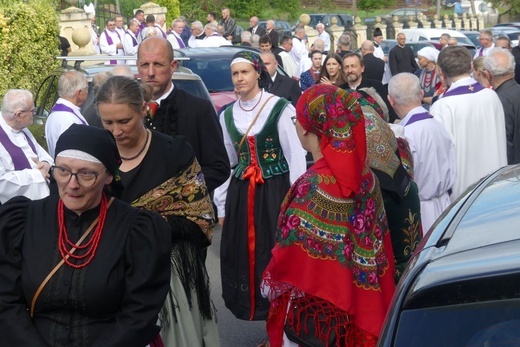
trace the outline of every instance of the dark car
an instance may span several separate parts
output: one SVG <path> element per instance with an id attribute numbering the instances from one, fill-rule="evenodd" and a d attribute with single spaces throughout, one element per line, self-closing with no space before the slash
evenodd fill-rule
<path id="1" fill-rule="evenodd" d="M 82 107 L 83 110 L 92 103 L 93 95 L 91 92 L 91 85 L 92 77 L 96 74 L 103 71 L 111 71 L 114 67 L 114 65 L 97 64 L 88 66 L 81 66 L 82 61 L 99 61 L 106 58 L 96 56 L 80 57 L 68 56 L 70 57 L 64 57 L 66 62 L 63 66 L 57 69 L 44 79 L 35 94 L 35 100 L 37 111 L 35 117 L 35 121 L 41 123 L 48 115 L 52 107 L 58 98 L 57 86 L 59 77 L 66 71 L 71 70 L 78 70 L 85 74 L 89 83 L 89 97 Z M 189 70 L 181 67 L 173 74 L 172 81 L 175 86 L 192 94 L 205 99 L 211 100 L 209 93 L 200 77 Z M 136 65 L 129 65 L 136 79 L 140 79 Z M 67 65 L 70 61 L 73 65 Z"/>
<path id="2" fill-rule="evenodd" d="M 380 17 L 382 23 L 393 22 L 393 16 L 397 17 L 399 22 L 407 23 L 411 16 L 414 21 L 418 21 L 417 20 L 420 14 L 424 14 L 427 10 L 413 7 L 415 8 L 402 8 L 394 10 L 387 14 Z M 375 23 L 375 17 L 370 17 L 364 19 L 365 24 L 369 25 Z"/>
<path id="3" fill-rule="evenodd" d="M 520 222 L 520 165 L 503 167 L 472 186 L 442 214 L 426 235 L 411 259 L 398 285 L 378 343 L 379 347 L 400 347 L 419 346 L 423 347 L 498 346 L 520 346 L 520 233 L 518 229 Z"/>
<path id="4" fill-rule="evenodd" d="M 191 48 L 187 48 L 179 50 L 175 50 L 175 57 L 181 59 L 179 63 L 201 77 L 210 94 L 217 111 L 224 105 L 236 100 L 234 92 L 234 86 L 231 79 L 230 64 L 233 56 L 238 52 L 242 50 L 251 50 L 260 53 L 259 49 L 241 46 L 224 46 L 220 47 L 202 48 L 204 47 Z M 277 72 L 283 75 L 287 75 L 283 69 L 279 67 Z"/>
<path id="5" fill-rule="evenodd" d="M 514 27 L 520 30 L 520 22 L 508 22 L 506 23 L 500 23 L 493 26 L 495 27 Z"/>
<path id="6" fill-rule="evenodd" d="M 481 47 L 480 42 L 478 39 L 480 35 L 480 32 L 478 31 L 459 31 L 463 34 L 474 44 L 477 49 Z"/>
<path id="7" fill-rule="evenodd" d="M 283 35 L 292 36 L 291 26 L 288 22 L 284 21 L 275 21 L 275 30 L 279 33 L 280 37 L 280 39 Z M 264 29 L 266 29 L 266 22 L 268 21 L 259 21 L 258 25 Z"/>
<path id="8" fill-rule="evenodd" d="M 308 14 L 310 18 L 310 22 L 308 26 L 315 28 L 318 23 L 322 23 L 328 29 L 334 23 L 339 26 L 346 28 L 353 26 L 353 18 L 350 14 L 336 13 L 316 13 L 314 14 Z M 299 23 L 299 19 L 292 28 L 293 32 L 295 28 Z"/>

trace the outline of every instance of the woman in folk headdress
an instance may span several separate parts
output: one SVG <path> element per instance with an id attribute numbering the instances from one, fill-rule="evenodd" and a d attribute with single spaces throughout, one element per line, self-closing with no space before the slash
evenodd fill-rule
<path id="1" fill-rule="evenodd" d="M 271 346 L 293 346 L 297 344 L 308 346 L 375 346 L 394 290 L 394 263 L 391 242 L 378 181 L 366 163 L 367 153 L 363 112 L 355 98 L 346 91 L 330 85 L 316 85 L 304 92 L 298 103 L 296 129 L 302 145 L 313 154 L 315 163 L 291 188 L 284 201 L 279 219 L 276 245 L 272 252 L 272 258 L 264 274 L 262 291 L 271 301 L 271 309 L 267 325 Z"/>

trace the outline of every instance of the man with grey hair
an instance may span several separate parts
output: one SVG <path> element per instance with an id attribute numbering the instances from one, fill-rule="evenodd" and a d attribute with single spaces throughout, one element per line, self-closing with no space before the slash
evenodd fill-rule
<path id="1" fill-rule="evenodd" d="M 495 39 L 495 48 L 502 48 L 507 50 L 511 52 L 512 50 L 511 44 L 511 40 L 506 36 L 501 36 Z"/>
<path id="2" fill-rule="evenodd" d="M 490 50 L 494 48 L 493 37 L 493 33 L 489 30 L 481 30 L 479 34 L 479 38 L 478 39 L 480 43 L 481 47 L 476 52 L 473 58 L 474 59 L 480 56 L 486 56 L 489 52 Z"/>
<path id="3" fill-rule="evenodd" d="M 504 111 L 501 103 L 496 93 L 492 90 L 481 86 L 477 81 L 470 77 L 472 65 L 472 58 L 468 50 L 461 46 L 451 46 L 441 50 L 437 60 L 438 72 L 450 88 L 430 107 L 430 112 L 448 131 L 452 136 L 456 147 L 457 167 L 457 179 L 453 187 L 451 197 L 452 201 L 458 198 L 469 186 L 488 174 L 507 164 L 505 124 Z"/>
<path id="4" fill-rule="evenodd" d="M 327 53 L 330 51 L 331 47 L 331 38 L 329 34 L 325 29 L 325 25 L 323 23 L 319 23 L 316 25 L 316 29 L 318 32 L 318 38 L 322 40 L 324 43 L 324 52 Z"/>
<path id="5" fill-rule="evenodd" d="M 256 34 L 253 34 L 251 38 L 251 47 L 257 48 L 260 49 L 260 36 Z"/>
<path id="6" fill-rule="evenodd" d="M 419 195 L 421 207 L 421 220 L 423 232 L 426 233 L 440 215 L 451 204 L 448 192 L 456 181 L 456 161 L 455 146 L 450 135 L 441 123 L 435 120 L 422 105 L 423 94 L 418 77 L 410 73 L 401 73 L 392 77 L 388 85 L 388 98 L 391 105 L 401 120 L 399 125 L 404 127 L 404 133 L 413 157 L 414 167 L 414 179 L 419 189 Z"/>
<path id="7" fill-rule="evenodd" d="M 254 16 L 252 18 L 251 16 L 249 23 L 250 23 L 250 27 L 246 30 L 249 32 L 253 35 L 256 35 L 254 34 L 261 36 L 265 34 L 266 34 L 266 30 L 263 27 L 259 26 L 259 21 L 258 17 Z"/>
<path id="8" fill-rule="evenodd" d="M 439 43 L 440 43 L 442 48 L 440 49 L 447 47 L 448 45 L 449 40 L 451 37 L 451 35 L 447 33 L 443 33 L 439 39 Z"/>
<path id="9" fill-rule="evenodd" d="M 271 41 L 272 48 L 275 49 L 279 44 L 279 34 L 276 29 L 275 26 L 275 21 L 271 19 L 266 21 L 266 33 L 269 37 Z"/>
<path id="10" fill-rule="evenodd" d="M 65 72 L 61 75 L 58 81 L 58 91 L 59 97 L 52 109 L 50 114 L 47 119 L 45 126 L 45 134 L 49 153 L 53 158 L 55 154 L 55 146 L 60 135 L 74 123 L 78 124 L 89 125 L 81 113 L 81 107 L 88 98 L 88 83 L 84 74 L 75 70 Z"/>
<path id="11" fill-rule="evenodd" d="M 205 39 L 200 42 L 202 43 L 199 43 L 199 47 L 214 47 L 227 46 L 231 45 L 231 42 L 227 40 L 222 36 L 219 34 L 218 29 L 215 25 L 209 23 L 204 26 L 205 35 L 206 35 Z"/>
<path id="12" fill-rule="evenodd" d="M 251 41 L 252 35 L 250 31 L 243 31 L 241 34 L 241 46 L 246 46 L 251 47 Z"/>
<path id="13" fill-rule="evenodd" d="M 206 36 L 204 31 L 204 27 L 201 21 L 195 21 L 191 23 L 191 35 L 188 41 L 188 46 L 191 47 L 198 47 L 199 45 Z"/>
<path id="14" fill-rule="evenodd" d="M 49 188 L 47 182 L 49 178 L 49 170 L 53 163 L 53 159 L 38 143 L 27 127 L 32 124 L 35 110 L 32 93 L 26 90 L 11 89 L 4 96 L 1 107 L 0 128 L 0 205 L 17 196 L 24 196 L 30 199 L 40 199 L 49 195 Z"/>
<path id="15" fill-rule="evenodd" d="M 395 46 L 389 51 L 388 58 L 389 65 L 392 76 L 402 72 L 408 72 L 413 73 L 419 69 L 413 51 L 410 47 L 406 45 L 406 37 L 404 33 L 399 33 L 397 36 L 397 45 Z"/>
<path id="16" fill-rule="evenodd" d="M 484 66 L 488 78 L 499 98 L 504 109 L 507 145 L 507 160 L 508 164 L 513 164 L 520 163 L 520 85 L 514 80 L 515 64 L 514 56 L 508 50 L 500 48 L 494 48 L 484 59 Z"/>
<path id="17" fill-rule="evenodd" d="M 350 46 L 351 44 L 351 38 L 350 34 L 346 33 L 344 33 L 338 38 L 337 47 L 336 53 L 337 53 L 343 58 L 346 54 L 351 52 Z"/>

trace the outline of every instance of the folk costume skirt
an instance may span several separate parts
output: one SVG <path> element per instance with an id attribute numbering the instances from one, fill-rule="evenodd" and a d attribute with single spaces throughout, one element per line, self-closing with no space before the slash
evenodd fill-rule
<path id="1" fill-rule="evenodd" d="M 228 190 L 225 211 L 225 219 L 222 232 L 221 247 L 221 274 L 223 298 L 226 306 L 238 319 L 249 320 L 267 320 L 270 304 L 268 300 L 262 297 L 260 290 L 262 275 L 271 257 L 271 251 L 274 246 L 279 212 L 282 201 L 290 187 L 289 173 L 264 180 L 264 184 L 257 184 L 254 199 L 254 245 L 249 242 L 248 229 L 248 197 L 249 181 L 232 177 Z M 254 264 L 250 264 L 249 254 L 251 247 L 254 247 Z M 251 288 L 250 273 L 254 278 L 254 288 Z"/>

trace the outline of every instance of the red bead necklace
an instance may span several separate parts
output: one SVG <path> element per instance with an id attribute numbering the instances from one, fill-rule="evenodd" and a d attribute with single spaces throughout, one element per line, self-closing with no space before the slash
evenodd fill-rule
<path id="1" fill-rule="evenodd" d="M 64 220 L 64 205 L 62 200 L 60 199 L 58 203 L 58 216 L 59 230 L 58 245 L 61 256 L 67 265 L 73 268 L 77 269 L 85 267 L 91 262 L 97 250 L 106 219 L 107 209 L 107 199 L 104 193 L 103 193 L 100 206 L 99 219 L 96 228 L 89 241 L 82 245 L 76 245 L 69 239 Z M 69 252 L 73 248 L 80 250 L 86 250 L 84 254 L 78 255 Z M 70 261 L 69 257 L 82 262 L 79 264 L 75 264 Z"/>

